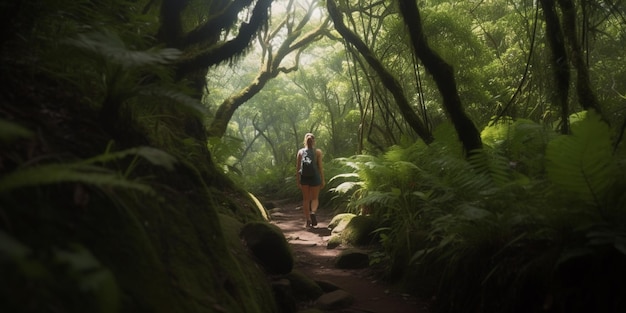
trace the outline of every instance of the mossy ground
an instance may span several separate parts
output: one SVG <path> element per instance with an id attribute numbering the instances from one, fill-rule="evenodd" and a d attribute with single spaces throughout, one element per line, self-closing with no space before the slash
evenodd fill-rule
<path id="1" fill-rule="evenodd" d="M 239 222 L 264 219 L 247 193 L 236 187 L 215 168 L 200 136 L 192 137 L 186 141 L 196 140 L 198 144 L 171 151 L 179 160 L 172 172 L 142 160 L 122 159 L 99 165 L 103 170 L 119 173 L 119 179 L 143 183 L 154 192 L 147 193 L 131 189 L 89 183 L 89 172 L 84 173 L 86 179 L 78 183 L 69 178 L 64 183 L 38 184 L 0 194 L 0 230 L 3 236 L 0 245 L 8 248 L 0 250 L 0 276 L 10 272 L 12 281 L 3 278 L 0 299 L 20 299 L 12 302 L 0 301 L 0 312 L 45 312 L 51 309 L 67 312 L 122 312 L 275 312 L 275 305 L 263 271 L 246 257 L 238 237 L 232 234 Z M 127 129 L 133 134 L 120 143 L 111 139 L 99 125 L 91 108 L 74 96 L 58 103 L 58 89 L 35 87 L 41 82 L 31 81 L 32 88 L 13 88 L 11 95 L 2 94 L 2 99 L 29 99 L 19 104 L 7 100 L 0 103 L 1 117 L 30 130 L 34 136 L 2 144 L 0 175 L 4 175 L 24 167 L 53 163 L 67 164 L 127 147 L 149 144 L 154 141 L 142 136 L 141 127 Z M 82 247 L 86 255 L 92 255 L 99 271 L 112 274 L 113 288 L 88 272 L 67 270 L 68 262 L 59 260 L 58 255 L 68 255 L 79 264 L 86 258 L 73 252 L 71 247 Z M 35 264 L 43 274 L 36 276 L 28 270 L 28 264 Z M 9 288 L 20 281 L 27 281 L 20 290 Z M 23 250 L 27 251 L 22 258 L 8 257 Z M 104 288 L 116 291 L 108 295 L 100 291 Z M 177 145 L 155 147 L 165 151 Z M 23 94 L 34 91 L 38 94 Z"/>

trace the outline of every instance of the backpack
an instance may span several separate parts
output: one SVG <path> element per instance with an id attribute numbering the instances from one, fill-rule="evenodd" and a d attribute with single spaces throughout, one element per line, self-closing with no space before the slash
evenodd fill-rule
<path id="1" fill-rule="evenodd" d="M 316 175 L 317 171 L 317 165 L 315 161 L 315 157 L 316 151 L 313 149 L 303 149 L 302 152 L 301 165 L 300 170 L 301 176 L 307 177 L 311 177 Z"/>

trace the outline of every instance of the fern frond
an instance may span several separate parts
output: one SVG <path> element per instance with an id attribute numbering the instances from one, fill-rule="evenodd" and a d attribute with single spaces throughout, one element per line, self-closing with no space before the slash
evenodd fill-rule
<path id="1" fill-rule="evenodd" d="M 500 186 L 509 182 L 511 178 L 508 160 L 506 158 L 495 151 L 484 149 L 477 151 L 473 151 L 468 161 L 474 170 L 479 174 L 488 175 L 496 186 Z"/>
<path id="2" fill-rule="evenodd" d="M 136 51 L 128 49 L 120 37 L 115 33 L 108 31 L 80 34 L 75 37 L 77 38 L 67 40 L 68 44 L 82 50 L 102 57 L 106 60 L 111 60 L 127 68 L 155 65 L 170 64 L 179 58 L 182 54 L 179 50 L 170 48 L 162 49 L 152 49 L 144 51 Z"/>
<path id="3" fill-rule="evenodd" d="M 22 138 L 28 138 L 33 136 L 33 132 L 22 126 L 18 124 L 2 119 L 0 119 L 0 142 L 5 144 L 10 143 L 17 139 Z"/>
<path id="4" fill-rule="evenodd" d="M 356 187 L 362 187 L 364 183 L 360 182 L 344 182 L 335 187 L 330 189 L 331 192 L 335 192 L 343 194 L 347 193 L 351 190 Z"/>
<path id="5" fill-rule="evenodd" d="M 9 193 L 16 189 L 28 187 L 40 186 L 71 182 L 80 183 L 102 187 L 114 187 L 132 189 L 140 191 L 149 194 L 154 194 L 154 191 L 147 185 L 127 180 L 121 177 L 118 173 L 107 171 L 100 167 L 78 164 L 48 164 L 46 165 L 34 166 L 14 171 L 0 178 L 0 193 Z"/>
<path id="6" fill-rule="evenodd" d="M 332 182 L 337 179 L 344 178 L 357 178 L 359 177 L 357 173 L 343 173 L 334 176 L 328 181 L 331 182 Z"/>
<path id="7" fill-rule="evenodd" d="M 603 197 L 608 193 L 616 178 L 617 166 L 612 153 L 611 133 L 608 125 L 594 111 L 589 111 L 585 119 L 572 124 L 572 134 L 558 137 L 550 142 L 547 147 L 546 158 L 548 162 L 547 170 L 548 176 L 552 182 L 563 190 L 582 200 L 599 204 Z"/>
<path id="8" fill-rule="evenodd" d="M 122 176 L 119 172 L 112 171 L 100 166 L 92 165 L 98 163 L 105 163 L 131 156 L 143 158 L 154 165 L 163 167 L 169 170 L 173 170 L 176 159 L 162 150 L 149 147 L 138 147 L 116 152 L 107 152 L 92 158 L 68 164 L 48 164 L 32 166 L 18 169 L 1 177 L 0 178 L 0 193 L 8 193 L 16 189 L 27 187 L 40 186 L 62 183 L 75 182 L 102 187 L 117 187 L 137 190 L 149 194 L 153 194 L 152 188 L 145 184 L 131 181 Z"/>
<path id="9" fill-rule="evenodd" d="M 173 88 L 171 89 L 164 89 L 163 86 L 158 85 L 151 87 L 144 87 L 139 90 L 139 93 L 143 95 L 158 98 L 165 98 L 169 99 L 193 109 L 196 113 L 200 113 L 206 111 L 200 101 L 181 92 Z"/>
<path id="10" fill-rule="evenodd" d="M 163 167 L 169 170 L 174 170 L 174 164 L 178 161 L 173 156 L 162 150 L 145 146 L 141 147 L 138 147 L 115 152 L 107 152 L 97 156 L 81 161 L 82 164 L 106 163 L 112 161 L 122 159 L 129 156 L 138 156 L 143 158 L 153 165 Z"/>
<path id="11" fill-rule="evenodd" d="M 351 168 L 355 170 L 360 170 L 363 166 L 363 165 L 366 161 L 371 160 L 376 157 L 366 155 L 358 155 L 348 158 L 338 158 L 334 159 L 334 161 Z"/>
<path id="12" fill-rule="evenodd" d="M 386 207 L 391 205 L 397 203 L 399 197 L 397 193 L 393 192 L 369 191 L 363 196 L 355 201 L 355 206 L 381 206 Z"/>

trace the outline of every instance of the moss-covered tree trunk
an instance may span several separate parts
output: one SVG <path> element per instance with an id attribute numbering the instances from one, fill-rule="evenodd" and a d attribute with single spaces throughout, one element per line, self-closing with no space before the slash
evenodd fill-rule
<path id="1" fill-rule="evenodd" d="M 477 149 L 482 148 L 482 143 L 479 132 L 474 124 L 466 114 L 464 110 L 459 96 L 452 66 L 447 63 L 433 50 L 429 46 L 423 32 L 421 19 L 418 7 L 415 0 L 399 0 L 399 8 L 405 24 L 409 31 L 412 45 L 417 56 L 423 63 L 426 69 L 433 77 L 443 99 L 443 105 L 453 124 L 466 154 L 468 154 Z"/>
<path id="2" fill-rule="evenodd" d="M 559 0 L 559 5 L 561 9 L 562 13 L 564 35 L 569 45 L 571 53 L 571 61 L 573 66 L 576 70 L 576 87 L 579 103 L 584 110 L 594 109 L 596 112 L 601 113 L 601 109 L 595 93 L 591 87 L 590 75 L 588 67 L 583 57 L 583 51 L 577 35 L 576 10 L 574 3 L 570 0 Z"/>
<path id="3" fill-rule="evenodd" d="M 568 59 L 565 46 L 563 33 L 559 23 L 554 0 L 542 0 L 538 2 L 541 4 L 546 24 L 546 33 L 549 47 L 552 51 L 551 55 L 551 59 L 556 85 L 556 89 L 554 99 L 560 108 L 561 119 L 560 132 L 564 134 L 569 133 L 569 125 L 568 118 L 569 114 L 568 99 L 569 92 L 570 74 L 567 61 Z"/>
<path id="4" fill-rule="evenodd" d="M 235 1 L 216 0 L 207 5 L 207 19 L 189 31 L 185 31 L 184 24 L 189 23 L 189 10 L 194 1 L 182 0 L 163 0 L 160 9 L 160 27 L 156 36 L 158 40 L 168 47 L 175 48 L 185 51 L 184 56 L 177 64 L 177 79 L 182 80 L 189 80 L 200 98 L 206 84 L 205 76 L 209 67 L 231 59 L 244 53 L 257 32 L 264 26 L 268 18 L 272 0 L 258 0 L 253 9 L 249 22 L 241 24 L 236 37 L 226 42 L 220 43 L 219 39 L 222 31 L 231 27 L 238 21 L 238 15 L 244 8 L 253 2 L 249 0 Z"/>

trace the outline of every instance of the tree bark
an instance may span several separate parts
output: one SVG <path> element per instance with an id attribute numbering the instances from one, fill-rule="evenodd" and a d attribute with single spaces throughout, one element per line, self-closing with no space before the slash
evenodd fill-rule
<path id="1" fill-rule="evenodd" d="M 474 124 L 464 111 L 457 89 L 453 68 L 448 64 L 434 51 L 429 46 L 423 32 L 420 14 L 415 0 L 400 0 L 399 3 L 400 12 L 403 18 L 405 24 L 408 29 L 413 47 L 417 56 L 422 62 L 427 70 L 432 76 L 442 96 L 443 101 L 443 105 L 451 120 L 456 130 L 458 137 L 467 156 L 473 151 L 482 148 L 482 143 L 479 132 Z"/>
<path id="2" fill-rule="evenodd" d="M 393 96 L 403 117 L 411 127 L 426 144 L 430 144 L 434 139 L 432 134 L 412 108 L 409 103 L 399 82 L 384 66 L 376 57 L 366 44 L 354 33 L 346 27 L 343 21 L 343 17 L 336 4 L 333 0 L 327 0 L 327 6 L 329 14 L 333 21 L 336 30 L 341 34 L 344 39 L 355 47 L 364 58 L 372 69 L 378 74 L 383 84 Z"/>
<path id="3" fill-rule="evenodd" d="M 571 61 L 577 73 L 576 87 L 579 103 L 585 110 L 594 109 L 596 112 L 601 113 L 599 102 L 591 86 L 588 67 L 586 65 L 583 59 L 583 54 L 580 43 L 579 45 L 576 29 L 576 11 L 573 2 L 570 0 L 559 0 L 559 5 L 561 9 L 563 18 L 563 28 L 565 37 L 569 43 L 571 54 Z"/>
<path id="4" fill-rule="evenodd" d="M 552 51 L 551 57 L 556 85 L 556 92 L 555 99 L 561 110 L 561 125 L 560 130 L 562 134 L 569 134 L 569 114 L 568 99 L 570 78 L 570 74 L 568 66 L 568 58 L 565 46 L 563 33 L 560 26 L 558 16 L 556 12 L 554 0 L 540 0 L 546 24 L 546 32 L 548 44 Z"/>
<path id="5" fill-rule="evenodd" d="M 185 11 L 192 2 L 188 0 L 163 0 L 160 9 L 160 19 L 161 24 L 156 36 L 158 40 L 168 47 L 179 49 L 183 51 L 194 51 L 188 53 L 177 63 L 176 74 L 176 80 L 188 80 L 192 85 L 199 98 L 206 84 L 206 74 L 209 67 L 234 58 L 244 53 L 249 46 L 255 35 L 265 24 L 268 18 L 272 0 L 258 0 L 253 9 L 249 23 L 242 24 L 236 37 L 227 42 L 219 44 L 219 36 L 222 31 L 232 26 L 237 20 L 237 16 L 244 7 L 250 4 L 252 0 L 236 0 L 232 2 L 221 0 L 214 1 L 213 9 L 221 12 L 191 31 L 185 34 L 183 28 Z"/>
<path id="6" fill-rule="evenodd" d="M 181 39 L 183 35 L 182 24 L 182 15 L 183 11 L 188 4 L 190 0 L 163 0 L 160 9 L 160 27 L 157 34 L 157 38 L 162 42 L 166 44 L 167 47 L 176 48 L 181 48 L 179 45 Z"/>

